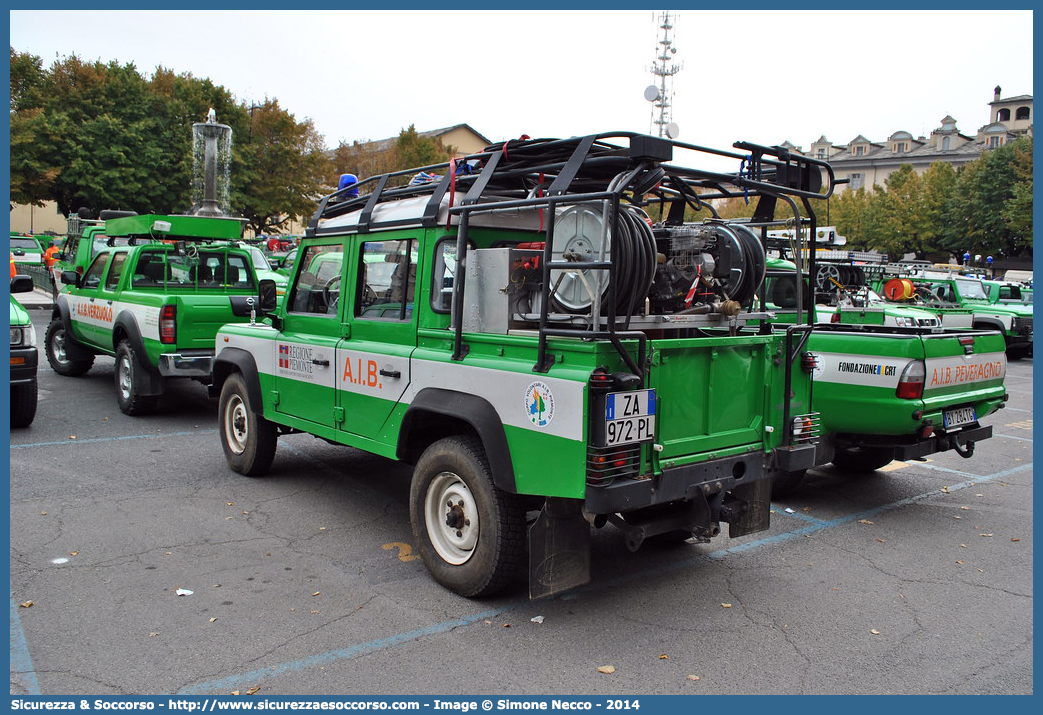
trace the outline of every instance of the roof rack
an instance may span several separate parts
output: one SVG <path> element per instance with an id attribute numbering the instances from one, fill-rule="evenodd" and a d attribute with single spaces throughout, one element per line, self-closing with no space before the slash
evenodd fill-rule
<path id="1" fill-rule="evenodd" d="M 599 206 L 608 227 L 628 207 L 658 206 L 667 226 L 681 226 L 686 208 L 705 209 L 718 218 L 709 200 L 739 197 L 758 200 L 750 225 L 777 225 L 773 215 L 779 200 L 790 207 L 795 225 L 807 224 L 814 236 L 817 222 L 809 200 L 830 198 L 836 182 L 832 168 L 826 162 L 778 148 L 737 141 L 730 152 L 632 132 L 609 132 L 565 139 L 519 139 L 494 144 L 479 152 L 448 162 L 373 176 L 323 197 L 306 230 L 309 237 L 412 226 L 434 227 L 447 213 L 449 225 L 457 225 L 457 260 L 463 263 L 467 254 L 467 232 L 472 216 L 510 209 L 549 209 L 542 230 L 547 234 L 544 249 L 537 371 L 547 371 L 554 360 L 547 352 L 547 337 L 576 336 L 576 329 L 553 326 L 549 318 L 551 270 L 598 271 L 596 286 L 604 286 L 603 275 L 608 272 L 607 296 L 603 307 L 598 290 L 583 338 L 610 340 L 633 372 L 644 375 L 645 333 L 629 330 L 630 316 L 616 316 L 614 288 L 616 268 L 611 260 L 555 261 L 552 254 L 555 208 L 586 204 Z M 454 359 L 463 359 L 467 351 L 462 338 L 465 271 L 460 271 L 453 291 L 452 324 L 455 330 Z M 423 208 L 408 214 L 376 211 L 378 206 L 408 199 L 420 200 Z M 732 160 L 739 170 L 733 173 L 696 168 L 693 164 Z M 621 344 L 623 338 L 637 338 L 641 344 L 636 364 Z M 411 182 L 419 172 L 438 175 L 434 181 Z M 608 243 L 607 229 L 603 231 L 602 246 Z M 448 209 L 442 208 L 448 193 Z"/>

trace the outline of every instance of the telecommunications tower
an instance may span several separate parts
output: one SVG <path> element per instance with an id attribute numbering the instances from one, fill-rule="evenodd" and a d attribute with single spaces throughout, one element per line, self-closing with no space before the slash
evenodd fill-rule
<path id="1" fill-rule="evenodd" d="M 644 94 L 646 100 L 653 103 L 651 124 L 658 126 L 658 136 L 663 137 L 676 138 L 679 133 L 679 126 L 671 120 L 670 112 L 671 106 L 671 95 L 673 86 L 672 77 L 683 68 L 683 64 L 677 64 L 673 60 L 677 50 L 673 45 L 672 33 L 673 27 L 671 13 L 667 11 L 659 15 L 659 25 L 662 35 L 658 42 L 656 62 L 650 70 L 657 79 L 657 83 L 647 87 Z M 671 78 L 669 91 L 667 87 L 667 78 Z M 658 109 L 658 117 L 655 116 Z"/>

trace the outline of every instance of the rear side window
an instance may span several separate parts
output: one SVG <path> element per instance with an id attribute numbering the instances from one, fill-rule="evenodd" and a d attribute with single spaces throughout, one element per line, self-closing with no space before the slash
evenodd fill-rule
<path id="1" fill-rule="evenodd" d="M 293 313 L 334 314 L 339 299 L 341 270 L 343 263 L 343 245 L 335 245 L 312 245 L 298 254 L 302 269 L 288 297 L 288 310 Z"/>
<path id="2" fill-rule="evenodd" d="M 355 305 L 355 316 L 365 318 L 399 320 L 408 320 L 412 315 L 416 277 L 418 240 L 402 240 L 376 241 L 363 243 L 359 263 L 358 294 Z"/>
<path id="3" fill-rule="evenodd" d="M 188 254 L 180 255 L 168 250 L 146 250 L 139 255 L 131 285 L 137 288 L 164 287 L 176 287 L 207 289 L 255 289 L 255 283 L 248 256 L 213 250 L 190 250 Z"/>
<path id="4" fill-rule="evenodd" d="M 102 253 L 95 259 L 86 272 L 81 285 L 85 288 L 96 288 L 100 286 L 102 281 L 102 277 L 110 259 L 111 254 L 106 253 Z"/>
<path id="5" fill-rule="evenodd" d="M 117 287 L 125 265 L 127 256 L 127 252 L 121 252 L 113 255 L 111 266 L 105 281 L 105 288 L 108 290 L 113 290 Z"/>

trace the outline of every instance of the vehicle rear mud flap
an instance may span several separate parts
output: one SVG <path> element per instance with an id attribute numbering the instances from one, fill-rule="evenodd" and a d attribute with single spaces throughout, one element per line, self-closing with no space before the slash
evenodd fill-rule
<path id="1" fill-rule="evenodd" d="M 729 523 L 729 538 L 735 538 L 768 529 L 770 524 L 771 479 L 758 479 L 731 489 L 732 500 L 726 501 L 722 508 L 722 517 Z"/>
<path id="2" fill-rule="evenodd" d="M 591 582 L 591 525 L 582 515 L 583 500 L 548 497 L 537 521 L 529 528 L 529 597 L 534 599 L 552 595 Z"/>

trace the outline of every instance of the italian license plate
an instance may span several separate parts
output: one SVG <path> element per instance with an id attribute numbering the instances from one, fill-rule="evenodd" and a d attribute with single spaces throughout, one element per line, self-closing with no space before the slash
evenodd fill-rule
<path id="1" fill-rule="evenodd" d="M 949 428 L 974 424 L 977 420 L 975 412 L 973 407 L 962 407 L 943 411 L 943 421 L 945 428 Z"/>
<path id="2" fill-rule="evenodd" d="M 606 394 L 605 430 L 605 446 L 612 446 L 638 442 L 650 441 L 654 438 L 656 398 L 655 389 L 642 390 Z"/>

